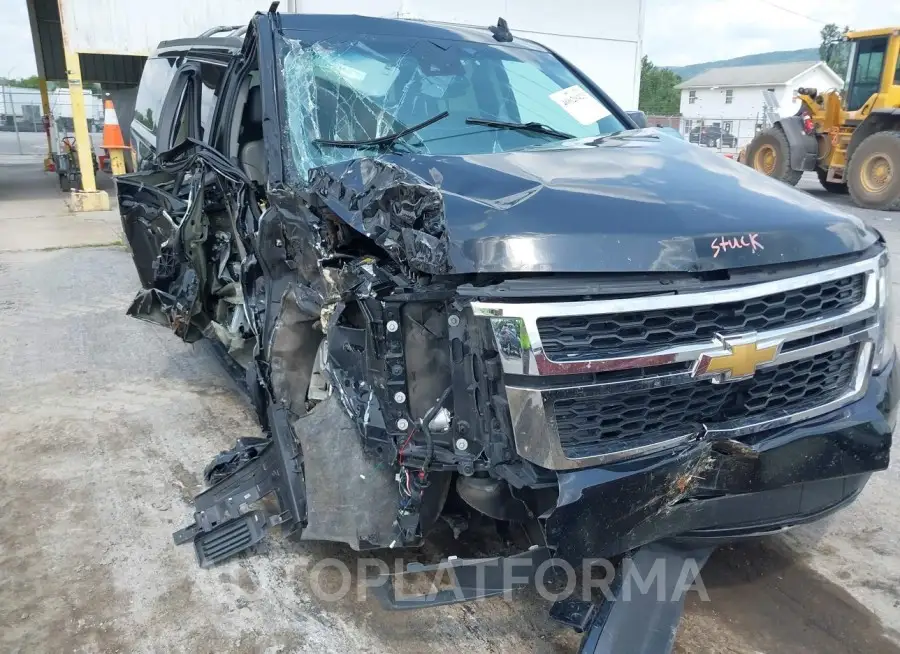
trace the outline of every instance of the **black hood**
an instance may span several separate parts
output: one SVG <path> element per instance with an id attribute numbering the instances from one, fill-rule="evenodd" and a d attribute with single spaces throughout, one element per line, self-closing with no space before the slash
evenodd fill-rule
<path id="1" fill-rule="evenodd" d="M 650 129 L 597 139 L 572 140 L 514 152 L 457 156 L 398 154 L 331 165 L 311 171 L 312 184 L 334 212 L 354 228 L 373 237 L 372 204 L 364 200 L 380 197 L 379 191 L 394 192 L 388 206 L 380 202 L 382 216 L 408 214 L 409 221 L 427 211 L 425 244 L 434 256 L 443 257 L 441 273 L 502 272 L 608 272 L 699 271 L 806 261 L 864 250 L 878 240 L 876 234 L 855 217 L 718 154 Z M 406 232 L 420 235 L 421 220 L 415 230 L 396 225 L 394 244 L 412 249 L 414 240 Z M 397 187 L 427 189 L 414 198 L 403 199 Z"/>

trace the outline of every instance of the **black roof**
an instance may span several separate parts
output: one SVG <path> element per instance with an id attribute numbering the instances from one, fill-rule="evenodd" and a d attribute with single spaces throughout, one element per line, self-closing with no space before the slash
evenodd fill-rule
<path id="1" fill-rule="evenodd" d="M 429 22 L 417 20 L 349 15 L 315 14 L 280 14 L 282 31 L 286 37 L 302 38 L 302 32 L 309 31 L 337 34 L 344 33 L 409 37 L 413 38 L 454 40 L 495 45 L 499 45 L 486 25 L 484 28 L 450 23 Z M 502 44 L 532 49 L 546 50 L 540 44 L 517 37 L 514 24 L 510 28 L 514 38 L 513 42 Z"/>
<path id="2" fill-rule="evenodd" d="M 487 26 L 483 28 L 466 25 L 394 18 L 386 18 L 341 14 L 279 14 L 283 34 L 288 38 L 302 39 L 305 32 L 315 32 L 336 35 L 343 33 L 394 36 L 423 39 L 434 39 L 453 40 L 494 45 L 500 45 Z M 243 42 L 241 37 L 200 35 L 193 37 L 164 41 L 159 44 L 155 54 L 201 50 L 212 53 L 232 54 L 240 50 Z M 544 46 L 530 40 L 518 38 L 512 25 L 513 42 L 502 45 L 539 50 L 547 50 Z"/>

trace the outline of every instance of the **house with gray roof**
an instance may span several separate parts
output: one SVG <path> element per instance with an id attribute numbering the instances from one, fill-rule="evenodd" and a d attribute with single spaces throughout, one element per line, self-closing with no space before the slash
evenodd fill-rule
<path id="1" fill-rule="evenodd" d="M 813 87 L 821 90 L 843 87 L 843 80 L 823 62 L 807 61 L 753 66 L 727 67 L 710 69 L 675 86 L 681 93 L 680 105 L 682 130 L 686 135 L 700 126 L 715 126 L 738 137 L 739 145 L 745 145 L 764 122 L 766 110 L 773 110 L 783 116 L 795 114 L 800 104 L 794 98 L 796 88 Z M 764 94 L 769 90 L 777 103 L 777 107 L 769 107 Z"/>

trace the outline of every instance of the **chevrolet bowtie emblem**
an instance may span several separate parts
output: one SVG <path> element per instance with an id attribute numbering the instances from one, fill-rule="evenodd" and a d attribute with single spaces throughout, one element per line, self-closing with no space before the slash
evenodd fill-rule
<path id="1" fill-rule="evenodd" d="M 733 336 L 716 335 L 716 339 L 722 343 L 720 350 L 701 354 L 692 371 L 693 377 L 715 377 L 714 381 L 732 381 L 752 377 L 758 367 L 771 362 L 777 357 L 781 347 L 781 340 L 770 340 L 760 343 L 755 332 Z"/>

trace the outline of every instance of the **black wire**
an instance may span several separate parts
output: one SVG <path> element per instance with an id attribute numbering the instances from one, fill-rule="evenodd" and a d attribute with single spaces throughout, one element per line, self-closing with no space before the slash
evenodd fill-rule
<path id="1" fill-rule="evenodd" d="M 421 428 L 426 438 L 426 446 L 425 455 L 423 463 L 423 470 L 427 469 L 433 459 L 434 449 L 433 440 L 428 425 L 440 409 L 450 393 L 452 386 L 448 386 L 434 405 L 425 415 L 421 422 Z"/>

